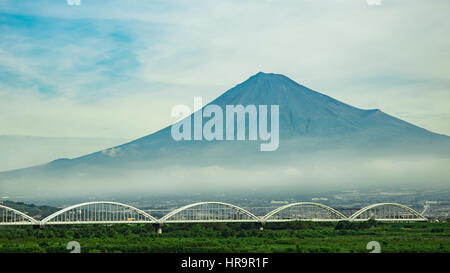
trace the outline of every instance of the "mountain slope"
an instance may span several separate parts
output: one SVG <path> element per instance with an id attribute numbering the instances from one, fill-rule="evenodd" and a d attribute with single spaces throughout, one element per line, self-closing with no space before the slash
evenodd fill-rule
<path id="1" fill-rule="evenodd" d="M 0 135 L 0 171 L 12 170 L 26 166 L 34 166 L 46 163 L 57 158 L 71 158 L 80 156 L 126 142 L 126 139 L 92 138 L 77 138 L 25 136 L 9 135 Z"/>

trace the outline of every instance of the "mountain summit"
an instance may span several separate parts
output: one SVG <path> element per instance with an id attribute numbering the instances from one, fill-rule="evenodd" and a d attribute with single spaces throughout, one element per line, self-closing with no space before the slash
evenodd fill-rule
<path id="1" fill-rule="evenodd" d="M 377 109 L 367 110 L 359 109 L 339 101 L 301 85 L 281 74 L 259 72 L 244 82 L 229 90 L 212 102 L 223 107 L 227 105 L 247 105 L 251 104 L 260 105 L 279 105 L 280 111 L 280 131 L 281 137 L 298 136 L 325 136 L 343 134 L 374 128 L 389 131 L 389 134 L 395 133 L 402 134 L 406 133 L 416 135 L 430 135 L 429 131 L 423 129 L 388 115 Z"/>

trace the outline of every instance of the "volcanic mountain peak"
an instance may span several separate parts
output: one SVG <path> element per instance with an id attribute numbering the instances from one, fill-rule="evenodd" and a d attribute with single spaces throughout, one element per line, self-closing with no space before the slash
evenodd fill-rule
<path id="1" fill-rule="evenodd" d="M 225 92 L 209 104 L 215 104 L 225 109 L 225 105 L 279 105 L 279 139 L 289 139 L 290 143 L 302 143 L 301 147 L 307 146 L 306 142 L 313 141 L 319 150 L 325 145 L 333 147 L 334 141 L 329 142 L 326 140 L 339 138 L 350 146 L 356 142 L 373 146 L 396 142 L 409 143 L 409 140 L 418 139 L 429 141 L 430 137 L 436 139 L 438 135 L 384 113 L 378 109 L 364 110 L 351 106 L 301 85 L 281 74 L 259 72 L 244 82 Z M 171 127 L 169 126 L 157 132 L 105 151 L 101 151 L 59 164 L 52 165 L 72 165 L 76 162 L 82 164 L 97 164 L 108 165 L 112 161 L 145 163 L 149 160 L 177 157 L 181 158 L 183 154 L 191 154 L 213 149 L 220 150 L 230 150 L 230 146 L 240 150 L 253 144 L 247 142 L 219 143 L 212 145 L 215 141 L 175 141 L 171 135 Z M 296 149 L 290 149 L 282 142 L 280 147 L 291 152 Z M 247 148 L 252 153 L 258 152 L 259 149 Z M 203 118 L 205 123 L 209 118 Z"/>
<path id="2" fill-rule="evenodd" d="M 287 167 L 294 165 L 302 168 L 302 176 L 307 179 L 294 180 L 300 184 L 307 180 L 308 175 L 303 176 L 304 171 L 309 170 L 308 162 L 316 162 L 320 169 L 327 170 L 322 163 L 331 158 L 331 169 L 346 158 L 351 158 L 348 167 L 350 172 L 361 173 L 360 166 L 369 166 L 370 164 L 354 164 L 354 162 L 387 154 L 394 156 L 405 156 L 416 153 L 422 157 L 428 154 L 443 155 L 447 156 L 450 152 L 450 137 L 436 134 L 386 114 L 377 109 L 367 110 L 359 109 L 307 88 L 280 74 L 264 73 L 260 72 L 242 83 L 227 91 L 211 103 L 223 107 L 227 105 L 279 105 L 279 149 L 266 153 L 260 152 L 260 141 L 221 141 L 217 140 L 177 141 L 173 139 L 170 126 L 157 132 L 115 147 L 73 159 L 57 160 L 45 165 L 14 171 L 0 173 L 0 191 L 10 194 L 34 196 L 38 194 L 53 196 L 60 189 L 62 193 L 75 189 L 85 196 L 92 194 L 94 186 L 102 193 L 111 188 L 112 192 L 128 189 L 141 194 L 143 189 L 152 192 L 160 185 L 175 183 L 177 189 L 199 183 L 219 185 L 230 183 L 232 175 L 237 174 L 234 181 L 239 181 L 239 188 L 243 185 L 254 187 L 249 178 L 253 177 L 253 170 L 261 170 L 263 174 L 280 167 L 279 171 L 275 171 L 276 179 L 270 181 L 271 185 L 283 175 Z M 291 181 L 292 177 L 280 179 L 280 181 Z M 367 174 L 367 181 L 371 181 L 370 170 Z M 226 182 L 218 182 L 221 177 L 227 178 Z M 203 117 L 203 122 L 209 122 L 209 117 Z M 204 170 L 212 175 L 203 176 Z M 115 182 L 118 187 L 114 188 L 111 181 Z M 358 184 L 361 178 L 357 174 Z"/>
<path id="3" fill-rule="evenodd" d="M 240 84 L 229 90 L 212 102 L 212 104 L 223 105 L 227 104 L 232 105 L 242 104 L 245 105 L 253 104 L 270 105 L 277 104 L 284 107 L 293 108 L 321 106 L 317 104 L 330 103 L 339 104 L 354 108 L 350 106 L 333 99 L 330 97 L 310 89 L 300 84 L 281 74 L 259 72 Z M 300 103 L 303 105 L 295 105 L 291 103 Z"/>

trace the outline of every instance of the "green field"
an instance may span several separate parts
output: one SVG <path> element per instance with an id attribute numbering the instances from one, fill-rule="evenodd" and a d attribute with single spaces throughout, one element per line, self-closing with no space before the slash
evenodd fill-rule
<path id="1" fill-rule="evenodd" d="M 319 253 L 342 252 L 346 253 L 361 252 L 370 252 L 366 248 L 367 242 L 376 241 L 380 243 L 382 252 L 450 252 L 450 223 L 378 223 L 374 221 L 357 223 L 344 222 L 336 223 L 301 222 L 277 223 L 269 223 L 264 226 L 264 230 L 260 230 L 256 224 L 250 223 L 184 224 L 171 224 L 163 227 L 163 234 L 156 234 L 154 226 L 147 224 L 86 225 L 31 227 L 33 226 L 0 227 L 0 252 L 68 252 L 66 246 L 69 241 L 76 241 L 80 243 L 82 252 L 96 253 L 101 252 L 292 252 Z"/>

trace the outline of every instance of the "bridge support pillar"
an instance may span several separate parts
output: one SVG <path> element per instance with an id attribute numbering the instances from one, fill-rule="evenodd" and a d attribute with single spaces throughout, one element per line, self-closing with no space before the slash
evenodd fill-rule
<path id="1" fill-rule="evenodd" d="M 155 230 L 157 233 L 158 234 L 162 234 L 162 224 L 156 224 L 155 226 Z"/>
<path id="2" fill-rule="evenodd" d="M 259 230 L 263 231 L 264 229 L 264 223 L 260 223 L 260 225 Z"/>

